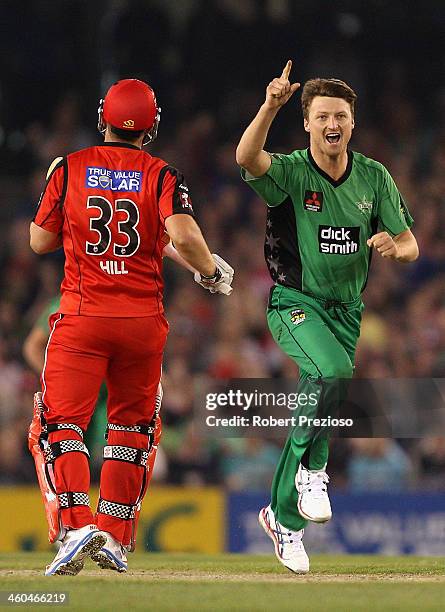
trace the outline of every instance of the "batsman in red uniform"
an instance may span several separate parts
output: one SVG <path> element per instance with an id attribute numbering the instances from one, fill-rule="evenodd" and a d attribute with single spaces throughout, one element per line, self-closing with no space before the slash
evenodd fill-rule
<path id="1" fill-rule="evenodd" d="M 157 416 L 161 398 L 158 392 L 163 352 L 168 329 L 163 306 L 162 251 L 168 237 L 187 264 L 196 270 L 195 280 L 210 291 L 229 294 L 234 270 L 221 259 L 211 254 L 194 218 L 190 195 L 184 178 L 175 168 L 143 151 L 142 147 L 156 138 L 160 112 L 153 90 L 145 83 L 135 79 L 126 79 L 113 84 L 99 108 L 99 129 L 104 135 L 104 144 L 77 151 L 56 162 L 50 170 L 30 231 L 32 249 L 40 255 L 63 247 L 65 254 L 65 272 L 62 284 L 60 310 L 50 318 L 51 331 L 45 355 L 41 394 L 36 394 L 33 421 L 30 428 L 29 445 L 34 456 L 50 529 L 49 538 L 62 544 L 54 560 L 46 569 L 46 574 L 76 574 L 82 569 L 85 558 L 90 556 L 102 567 L 124 572 L 127 568 L 126 552 L 134 549 L 138 515 L 149 480 L 160 430 L 160 422 Z M 88 496 L 90 481 L 88 452 L 82 438 L 92 416 L 101 383 L 105 378 L 108 390 L 108 426 L 97 513 L 92 515 Z"/>

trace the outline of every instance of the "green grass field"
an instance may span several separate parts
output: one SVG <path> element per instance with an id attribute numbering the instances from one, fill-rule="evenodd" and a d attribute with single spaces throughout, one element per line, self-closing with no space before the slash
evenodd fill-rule
<path id="1" fill-rule="evenodd" d="M 20 553 L 7 555 L 3 553 L 0 557 L 0 591 L 67 591 L 71 601 L 61 609 L 104 611 L 115 609 L 162 611 L 271 611 L 326 611 L 347 612 L 367 610 L 387 611 L 406 610 L 439 611 L 445 608 L 445 558 L 349 556 L 314 555 L 311 561 L 311 573 L 304 576 L 294 575 L 278 564 L 274 556 L 232 555 L 138 554 L 130 555 L 131 570 L 123 575 L 108 571 L 100 571 L 89 559 L 83 572 L 75 577 L 56 576 L 47 578 L 42 575 L 42 571 L 52 555 L 40 553 Z M 29 605 L 18 608 L 29 609 L 35 607 Z"/>

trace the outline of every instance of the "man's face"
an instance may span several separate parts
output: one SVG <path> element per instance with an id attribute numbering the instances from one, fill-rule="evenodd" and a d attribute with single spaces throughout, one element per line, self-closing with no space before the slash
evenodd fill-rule
<path id="1" fill-rule="evenodd" d="M 350 104 L 345 100 L 340 98 L 317 96 L 313 99 L 309 109 L 309 115 L 307 120 L 304 120 L 304 127 L 306 131 L 310 133 L 310 140 L 311 148 L 329 156 L 336 157 L 346 151 L 351 136 L 354 125 Z"/>

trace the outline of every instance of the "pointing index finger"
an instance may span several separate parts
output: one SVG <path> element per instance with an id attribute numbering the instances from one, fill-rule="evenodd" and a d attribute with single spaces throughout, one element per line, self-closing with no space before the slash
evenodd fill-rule
<path id="1" fill-rule="evenodd" d="M 292 60 L 288 60 L 283 70 L 281 77 L 282 78 L 288 80 L 292 65 Z"/>

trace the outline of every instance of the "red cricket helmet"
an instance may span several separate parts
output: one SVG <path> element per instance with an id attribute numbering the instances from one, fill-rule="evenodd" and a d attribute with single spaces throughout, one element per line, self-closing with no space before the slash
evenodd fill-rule
<path id="1" fill-rule="evenodd" d="M 98 129 L 103 134 L 107 124 L 119 129 L 131 132 L 145 130 L 147 136 L 143 143 L 147 144 L 156 138 L 161 109 L 157 105 L 155 94 L 151 87 L 144 82 L 137 79 L 123 79 L 112 85 L 106 94 L 105 99 L 100 101 L 98 112 Z"/>

